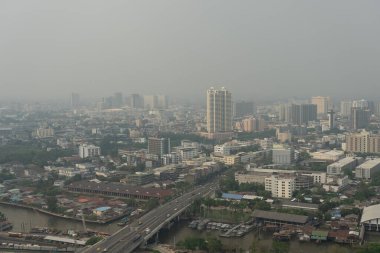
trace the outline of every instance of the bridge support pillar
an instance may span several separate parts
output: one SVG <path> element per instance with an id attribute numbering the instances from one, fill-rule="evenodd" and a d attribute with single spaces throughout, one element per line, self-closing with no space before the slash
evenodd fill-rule
<path id="1" fill-rule="evenodd" d="M 157 232 L 155 236 L 155 244 L 157 245 L 159 242 L 159 232 Z"/>

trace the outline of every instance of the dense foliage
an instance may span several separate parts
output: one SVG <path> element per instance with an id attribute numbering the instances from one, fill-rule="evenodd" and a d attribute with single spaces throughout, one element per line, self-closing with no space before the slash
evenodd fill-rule
<path id="1" fill-rule="evenodd" d="M 179 242 L 177 245 L 178 247 L 190 250 L 205 250 L 208 252 L 213 253 L 222 252 L 223 245 L 222 245 L 221 241 L 216 238 L 212 237 L 206 239 L 193 237 L 189 237 L 184 240 Z"/>
<path id="2" fill-rule="evenodd" d="M 31 163 L 39 165 L 46 165 L 48 161 L 55 161 L 57 158 L 65 156 L 70 156 L 74 154 L 74 151 L 72 150 L 52 149 L 50 152 L 37 146 L 31 145 L 14 144 L 12 145 L 7 145 L 0 147 L 0 163 L 16 162 L 20 162 L 24 164 L 31 164 Z"/>

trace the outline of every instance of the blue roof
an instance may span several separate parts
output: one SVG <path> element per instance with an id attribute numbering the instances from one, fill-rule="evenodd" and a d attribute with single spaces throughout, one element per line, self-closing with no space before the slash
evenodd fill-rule
<path id="1" fill-rule="evenodd" d="M 241 200 L 243 197 L 243 195 L 238 194 L 222 193 L 222 198 L 229 199 L 237 200 Z"/>
<path id="2" fill-rule="evenodd" d="M 103 207 L 99 207 L 94 210 L 98 211 L 102 211 L 100 212 L 106 211 L 110 209 L 111 209 L 111 207 L 105 206 Z"/>

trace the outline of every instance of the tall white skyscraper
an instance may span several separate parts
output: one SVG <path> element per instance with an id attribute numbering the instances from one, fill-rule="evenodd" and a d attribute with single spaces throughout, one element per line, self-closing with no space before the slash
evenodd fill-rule
<path id="1" fill-rule="evenodd" d="M 219 90 L 215 89 L 212 86 L 207 92 L 207 129 L 208 133 L 231 132 L 232 130 L 232 94 L 223 87 Z"/>

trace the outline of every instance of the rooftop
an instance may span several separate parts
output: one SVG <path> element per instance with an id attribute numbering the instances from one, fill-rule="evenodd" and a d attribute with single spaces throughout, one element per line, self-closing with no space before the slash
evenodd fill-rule
<path id="1" fill-rule="evenodd" d="M 146 188 L 134 186 L 130 186 L 122 183 L 106 182 L 101 182 L 99 183 L 87 181 L 82 181 L 74 182 L 68 185 L 67 188 L 76 188 L 94 190 L 111 192 L 118 193 L 124 193 L 131 194 L 148 197 L 162 197 L 169 196 L 172 194 L 172 190 L 153 188 Z"/>
<path id="2" fill-rule="evenodd" d="M 363 211 L 361 219 L 361 223 L 369 221 L 375 219 L 379 219 L 380 217 L 380 204 L 375 205 L 369 206 L 364 208 Z"/>
<path id="3" fill-rule="evenodd" d="M 275 220 L 280 221 L 297 223 L 304 224 L 307 222 L 308 218 L 308 216 L 306 216 L 290 214 L 275 212 L 259 210 L 254 210 L 253 215 L 253 217 L 257 218 Z"/>
<path id="4" fill-rule="evenodd" d="M 357 168 L 368 169 L 369 169 L 380 164 L 380 158 L 376 158 L 374 159 L 373 159 L 366 161 L 357 167 Z"/>

